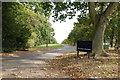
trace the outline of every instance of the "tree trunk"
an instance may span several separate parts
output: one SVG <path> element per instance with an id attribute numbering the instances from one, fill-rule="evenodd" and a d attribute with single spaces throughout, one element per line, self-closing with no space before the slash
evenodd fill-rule
<path id="1" fill-rule="evenodd" d="M 112 31 L 110 37 L 110 46 L 113 47 L 113 43 L 114 35 L 114 28 L 112 26 Z"/>
<path id="2" fill-rule="evenodd" d="M 90 15 L 91 19 L 92 22 L 94 27 L 96 27 L 94 29 L 93 40 L 92 49 L 93 47 L 92 54 L 102 55 L 106 52 L 104 50 L 103 47 L 104 33 L 108 22 L 107 18 L 113 13 L 115 8 L 118 4 L 119 3 L 113 2 L 112 2 L 109 4 L 104 12 L 98 15 L 95 9 L 95 3 L 93 2 L 89 2 L 88 5 Z M 105 56 L 108 56 L 108 54 L 103 55 Z"/>
<path id="3" fill-rule="evenodd" d="M 113 47 L 113 40 L 114 38 L 113 37 L 115 36 L 111 36 L 110 42 L 110 46 Z"/>
<path id="4" fill-rule="evenodd" d="M 98 22 L 96 23 L 99 23 L 95 25 L 95 30 L 93 31 L 95 31 L 93 35 L 94 37 L 93 38 L 93 42 L 92 46 L 93 50 L 92 53 L 94 54 L 101 55 L 105 53 L 104 49 L 103 49 L 104 35 L 104 34 L 107 24 L 108 21 L 107 18 L 101 15 Z"/>
<path id="5" fill-rule="evenodd" d="M 48 43 L 46 43 L 46 47 L 48 47 Z"/>
<path id="6" fill-rule="evenodd" d="M 77 45 L 76 44 L 76 41 L 75 40 L 73 46 Z"/>
<path id="7" fill-rule="evenodd" d="M 48 40 L 46 40 L 46 47 L 48 47 Z"/>

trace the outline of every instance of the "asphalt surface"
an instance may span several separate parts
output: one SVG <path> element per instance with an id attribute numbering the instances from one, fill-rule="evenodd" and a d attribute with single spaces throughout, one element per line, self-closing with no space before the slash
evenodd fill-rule
<path id="1" fill-rule="evenodd" d="M 74 46 L 62 45 L 65 47 L 50 50 L 44 51 L 42 51 L 30 53 L 18 55 L 6 57 L 2 57 L 2 77 L 5 78 L 48 78 L 46 77 L 55 78 L 64 78 L 68 77 L 58 71 L 53 71 L 46 69 L 50 67 L 50 66 L 47 62 L 46 64 L 46 60 L 51 59 L 57 56 L 62 55 L 62 54 L 71 52 L 76 49 Z"/>

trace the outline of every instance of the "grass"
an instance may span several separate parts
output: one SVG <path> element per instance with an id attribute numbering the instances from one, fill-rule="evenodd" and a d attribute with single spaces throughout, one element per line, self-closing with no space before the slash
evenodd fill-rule
<path id="1" fill-rule="evenodd" d="M 46 48 L 44 49 L 51 48 L 59 48 L 64 46 L 60 44 L 56 44 L 54 45 L 49 45 L 48 47 L 44 46 L 34 47 L 35 48 Z"/>

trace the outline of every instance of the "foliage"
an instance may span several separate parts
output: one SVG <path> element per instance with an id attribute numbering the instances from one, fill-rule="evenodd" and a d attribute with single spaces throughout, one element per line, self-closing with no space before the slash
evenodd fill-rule
<path id="1" fill-rule="evenodd" d="M 87 13 L 87 3 L 85 2 L 54 2 L 54 4 L 53 2 L 54 6 L 53 10 L 54 8 L 53 12 L 54 16 L 53 14 L 54 20 L 55 21 L 59 21 L 57 20 L 64 21 L 65 21 L 66 18 L 72 19 L 75 15 L 76 16 L 77 13 L 81 13 L 77 16 L 82 17 L 84 17 Z"/>
<path id="2" fill-rule="evenodd" d="M 74 2 L 72 3 L 71 2 L 69 3 L 69 2 L 65 2 L 65 3 L 56 3 L 56 6 L 58 5 L 59 6 L 59 9 L 56 8 L 55 9 L 57 9 L 57 10 L 55 10 L 57 12 L 55 13 L 55 18 L 58 18 L 56 20 L 59 19 L 59 20 L 63 20 L 63 19 L 65 20 L 64 18 L 66 18 L 66 17 L 63 17 L 63 19 L 61 19 L 59 18 L 61 15 L 68 14 L 68 11 L 71 11 L 71 15 L 70 16 L 72 17 L 70 19 L 76 15 L 72 15 L 72 14 L 77 13 L 79 19 L 78 19 L 78 23 L 74 25 L 74 28 L 71 33 L 69 34 L 69 37 L 65 41 L 63 41 L 63 43 L 65 42 L 66 43 L 68 41 L 69 44 L 71 42 L 72 44 L 75 43 L 77 40 L 93 40 L 93 48 L 94 50 L 97 51 L 97 48 L 98 50 L 101 50 L 102 53 L 103 48 L 101 44 L 103 43 L 103 39 L 104 39 L 104 29 L 106 29 L 106 25 L 109 22 L 109 25 L 111 25 L 113 27 L 111 30 L 113 31 L 113 28 L 114 28 L 114 32 L 115 32 L 114 40 L 116 38 L 117 39 L 118 36 L 118 31 L 116 31 L 118 29 L 118 27 L 115 28 L 114 26 L 113 26 L 115 24 L 117 23 L 116 21 L 118 20 L 111 16 L 111 13 L 113 16 L 114 14 L 112 14 L 112 12 L 116 13 L 117 11 L 114 10 L 118 10 L 116 8 L 117 7 L 117 3 L 108 3 L 108 2 L 94 2 L 92 3 L 92 2 L 88 2 L 88 3 L 87 2 Z M 108 30 L 107 29 L 105 34 L 105 39 L 106 39 L 106 37 L 108 37 L 109 36 L 110 37 L 110 34 L 109 33 L 111 33 L 113 35 L 111 32 L 111 31 L 109 31 L 109 28 L 107 27 Z M 103 23 L 100 23 L 100 20 L 106 22 L 104 23 L 105 25 L 103 25 Z M 100 26 L 103 27 L 104 29 L 100 29 Z M 101 33 L 101 36 L 100 33 L 97 33 L 100 32 L 100 30 L 101 30 L 102 33 Z M 61 13 L 60 15 L 57 15 L 57 13 L 59 14 L 59 13 Z M 87 17 L 91 17 L 89 19 Z M 96 43 L 100 43 L 98 45 Z M 59 5 L 62 5 L 62 6 L 59 6 Z M 65 10 L 64 7 L 66 7 Z M 115 9 L 112 11 L 112 9 Z M 69 15 L 66 15 L 66 16 L 69 16 Z M 64 4 L 65 6 L 63 6 Z M 104 17 L 103 19 L 102 17 Z M 113 18 L 115 19 L 113 20 Z M 111 25 L 112 23 L 113 25 Z M 76 25 L 78 26 L 76 27 Z M 118 40 L 116 40 L 118 42 Z M 85 3 L 85 4 L 82 4 Z M 58 10 L 61 9 L 61 10 Z M 78 4 L 80 4 L 78 5 Z M 74 11 L 76 11 L 74 12 Z M 111 22 L 111 21 L 113 21 Z M 93 23 L 91 24 L 91 23 Z M 63 8 L 63 9 L 62 8 Z M 111 9 L 111 10 L 110 9 Z M 73 10 L 73 11 L 72 11 Z M 89 12 L 88 12 L 89 11 Z M 111 20 L 111 21 L 110 21 Z M 114 22 L 114 23 L 113 23 Z M 78 27 L 79 26 L 79 27 Z M 103 26 L 104 26 L 104 27 Z M 98 29 L 99 28 L 99 29 Z M 117 29 L 116 29 L 117 28 Z M 99 36 L 98 36 L 99 35 Z M 97 37 L 96 37 L 97 36 Z M 96 48 L 96 49 L 95 49 Z M 98 52 L 99 52 L 99 51 Z"/>
<path id="3" fill-rule="evenodd" d="M 24 8 L 24 7 L 20 5 L 22 4 L 16 3 L 3 3 L 3 15 L 2 20 L 3 18 L 3 25 L 2 23 L 3 28 L 2 32 L 3 36 L 2 35 L 3 42 L 2 40 L 3 44 L 2 43 L 3 47 L 3 51 L 6 51 L 4 52 L 8 51 L 17 50 L 19 48 L 23 48 L 23 49 L 27 47 L 26 44 L 28 38 L 29 38 L 31 31 L 30 33 L 30 29 L 26 23 L 25 25 L 25 18 L 23 18 L 27 15 L 23 16 L 23 14 L 25 14 L 25 10 Z M 20 9 L 24 10 L 22 12 Z"/>
<path id="4" fill-rule="evenodd" d="M 64 44 L 72 44 L 70 40 L 68 38 L 66 39 L 61 43 Z"/>
<path id="5" fill-rule="evenodd" d="M 87 15 L 87 17 L 81 18 L 79 18 L 77 23 L 74 23 L 74 28 L 73 29 L 68 36 L 68 38 L 64 41 L 62 42 L 65 43 L 71 44 L 75 45 L 76 42 L 80 40 L 83 41 L 87 40 L 85 41 L 92 40 L 93 31 L 93 27 L 90 23 L 90 19 Z M 85 23 L 85 21 L 86 21 L 86 22 Z"/>
<path id="6" fill-rule="evenodd" d="M 43 15 L 47 18 L 49 18 L 51 14 L 51 9 L 52 11 L 53 5 L 49 2 L 26 2 L 27 5 L 28 3 L 27 8 L 28 8 L 34 11 L 35 13 Z M 35 9 L 33 9 L 34 6 Z"/>
<path id="7" fill-rule="evenodd" d="M 52 25 L 47 21 L 49 20 L 42 15 L 34 13 L 35 12 L 27 8 L 26 7 L 25 3 L 14 2 L 10 2 L 10 3 L 5 2 L 4 4 L 3 2 L 3 9 L 2 14 L 3 12 L 2 20 L 3 18 L 3 24 L 2 22 L 3 29 L 2 34 L 3 34 L 2 38 L 2 42 L 3 50 L 4 52 L 8 52 L 16 50 L 26 49 L 26 48 L 39 45 L 41 44 L 45 44 L 47 40 L 51 38 L 51 43 L 56 43 L 55 39 L 53 37 L 54 31 L 52 27 L 49 27 Z"/>
<path id="8" fill-rule="evenodd" d="M 108 41 L 110 42 L 111 47 L 116 47 L 120 45 L 119 43 L 118 45 L 119 42 L 118 37 L 119 39 L 119 35 L 118 35 L 120 31 L 120 27 L 118 25 L 120 24 L 118 23 L 120 18 L 118 17 L 119 15 L 119 11 L 115 12 L 111 17 L 112 18 L 108 18 L 111 19 L 109 21 L 109 25 L 108 25 L 106 30 L 105 33 L 105 42 Z"/>
<path id="9" fill-rule="evenodd" d="M 89 16 L 87 16 L 83 18 L 78 18 L 78 22 L 76 23 L 74 23 L 74 28 L 73 29 L 70 33 L 67 39 L 66 39 L 61 43 L 66 44 L 70 44 L 75 45 L 76 41 L 80 40 L 84 41 L 85 40 L 92 40 L 93 31 L 93 27 L 90 21 L 90 20 Z M 118 16 L 118 12 L 114 13 L 114 15 L 111 15 L 113 16 L 109 18 L 109 26 L 108 24 L 107 28 L 105 32 L 105 34 L 104 38 L 105 36 L 104 40 L 105 42 L 109 42 L 111 45 L 116 44 L 113 46 L 117 46 L 118 38 L 118 36 L 119 38 L 118 33 L 120 29 L 117 24 L 118 24 L 118 19 L 120 18 L 116 16 Z M 112 44 L 111 42 L 112 40 Z"/>

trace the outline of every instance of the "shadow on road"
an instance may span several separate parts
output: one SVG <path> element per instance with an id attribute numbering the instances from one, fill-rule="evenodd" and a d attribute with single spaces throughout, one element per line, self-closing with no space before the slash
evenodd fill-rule
<path id="1" fill-rule="evenodd" d="M 56 49 L 48 50 L 46 51 L 36 52 L 25 54 L 16 55 L 14 56 L 2 57 L 2 69 L 3 73 L 7 74 L 2 76 L 5 77 L 13 77 L 9 75 L 12 74 L 14 72 L 19 72 L 21 71 L 29 73 L 29 75 L 30 75 L 29 71 L 34 69 L 39 71 L 41 68 L 47 66 L 45 67 L 49 67 L 49 65 L 44 61 L 50 59 L 51 59 L 57 56 L 61 55 L 65 53 L 71 52 L 76 49 L 75 48 L 74 46 L 63 45 L 64 47 Z"/>

